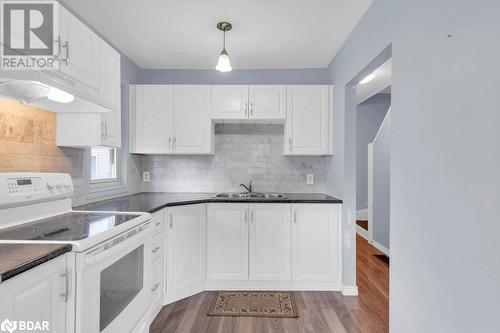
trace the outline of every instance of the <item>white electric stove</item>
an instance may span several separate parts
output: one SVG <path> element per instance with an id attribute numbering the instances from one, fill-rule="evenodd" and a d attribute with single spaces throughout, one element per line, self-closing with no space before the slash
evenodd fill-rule
<path id="1" fill-rule="evenodd" d="M 0 243 L 50 243 L 71 244 L 74 253 L 72 257 L 74 270 L 68 270 L 68 274 L 75 274 L 77 278 L 71 277 L 75 302 L 75 322 L 74 333 L 97 333 L 130 332 L 142 324 L 143 318 L 152 300 L 150 287 L 151 282 L 152 240 L 153 231 L 150 213 L 131 212 L 73 211 L 71 207 L 71 197 L 73 193 L 73 185 L 70 175 L 51 173 L 0 173 Z"/>

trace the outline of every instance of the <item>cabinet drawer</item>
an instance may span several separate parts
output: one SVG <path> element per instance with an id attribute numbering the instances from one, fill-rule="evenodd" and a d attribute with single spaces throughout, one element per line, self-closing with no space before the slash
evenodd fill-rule
<path id="1" fill-rule="evenodd" d="M 162 257 L 163 247 L 163 238 L 161 234 L 157 234 L 157 235 L 153 237 L 152 246 L 152 261 L 153 263 Z"/>
<path id="2" fill-rule="evenodd" d="M 161 212 L 155 213 L 152 216 L 152 226 L 154 230 L 153 233 L 154 237 L 155 236 L 162 232 L 163 228 L 163 221 L 164 211 L 162 210 Z"/>
<path id="3" fill-rule="evenodd" d="M 161 275 L 162 269 L 161 271 L 162 265 L 160 264 L 156 265 L 153 265 L 152 269 L 151 282 L 151 292 L 154 298 L 161 293 L 161 281 L 162 273 Z"/>

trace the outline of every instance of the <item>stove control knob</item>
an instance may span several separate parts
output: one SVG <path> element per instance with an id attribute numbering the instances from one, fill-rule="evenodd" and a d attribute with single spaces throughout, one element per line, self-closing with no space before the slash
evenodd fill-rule
<path id="1" fill-rule="evenodd" d="M 48 181 L 47 182 L 47 188 L 50 190 L 52 190 L 55 186 L 54 182 L 50 180 Z"/>

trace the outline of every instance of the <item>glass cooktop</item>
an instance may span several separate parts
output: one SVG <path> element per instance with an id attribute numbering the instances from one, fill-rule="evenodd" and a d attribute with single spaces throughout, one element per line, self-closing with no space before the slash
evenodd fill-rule
<path id="1" fill-rule="evenodd" d="M 138 217 L 138 215 L 118 215 L 111 213 L 72 212 L 68 213 L 4 229 L 0 231 L 0 240 L 41 240 L 64 241 L 76 241 L 85 239 L 107 231 L 126 222 Z"/>

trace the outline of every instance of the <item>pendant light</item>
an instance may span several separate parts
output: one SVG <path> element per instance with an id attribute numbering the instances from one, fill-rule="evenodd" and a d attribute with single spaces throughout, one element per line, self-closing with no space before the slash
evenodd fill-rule
<path id="1" fill-rule="evenodd" d="M 217 28 L 223 32 L 223 48 L 221 53 L 220 54 L 216 69 L 221 72 L 228 72 L 232 70 L 232 68 L 230 62 L 229 56 L 225 48 L 225 35 L 226 31 L 228 31 L 232 29 L 232 24 L 227 22 L 220 22 L 218 23 L 217 24 Z"/>

